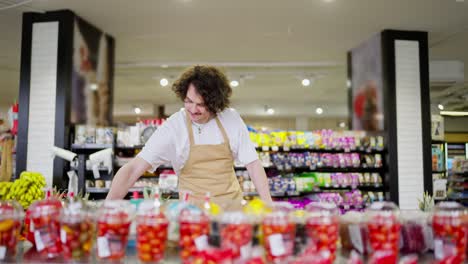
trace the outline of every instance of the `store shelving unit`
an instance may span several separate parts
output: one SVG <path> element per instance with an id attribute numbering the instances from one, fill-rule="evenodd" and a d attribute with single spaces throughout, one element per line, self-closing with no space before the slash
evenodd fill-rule
<path id="1" fill-rule="evenodd" d="M 460 163 L 450 171 L 448 179 L 448 199 L 460 202 L 466 206 L 468 205 L 468 160 L 461 160 L 456 162 Z"/>

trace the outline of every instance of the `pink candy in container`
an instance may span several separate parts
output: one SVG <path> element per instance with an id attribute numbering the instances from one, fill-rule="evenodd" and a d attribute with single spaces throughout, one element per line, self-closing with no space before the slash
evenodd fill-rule
<path id="1" fill-rule="evenodd" d="M 426 219 L 427 217 L 425 213 L 418 211 L 402 211 L 401 216 L 402 220 L 401 237 L 402 246 L 400 251 L 405 254 L 415 253 L 417 254 L 421 254 L 428 250 L 426 242 L 428 240 L 428 236 L 430 232 L 429 228 L 426 223 Z"/>
<path id="2" fill-rule="evenodd" d="M 15 201 L 0 201 L 0 262 L 4 260 L 12 261 L 15 259 L 17 251 L 17 244 L 19 237 L 21 229 L 21 223 L 24 216 L 23 210 L 21 206 Z"/>

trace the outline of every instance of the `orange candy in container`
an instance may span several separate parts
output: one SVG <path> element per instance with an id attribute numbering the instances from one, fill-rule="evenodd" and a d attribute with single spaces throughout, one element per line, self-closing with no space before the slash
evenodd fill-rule
<path id="1" fill-rule="evenodd" d="M 168 227 L 169 223 L 164 213 L 160 211 L 160 207 L 159 196 L 154 199 L 147 199 L 140 203 L 136 219 L 137 227 L 137 251 L 139 260 L 143 262 L 151 262 L 156 263 L 164 259 L 164 255 L 166 248 L 166 244 L 168 237 Z"/>
<path id="2" fill-rule="evenodd" d="M 130 225 L 134 216 L 134 208 L 129 201 L 123 200 L 113 200 L 111 201 L 104 201 L 104 202 L 98 212 L 97 219 L 97 255 L 99 259 L 114 260 L 120 260 L 125 257 Z"/>
<path id="3" fill-rule="evenodd" d="M 48 189 L 46 196 L 47 198 L 43 200 L 37 201 L 31 205 L 28 209 L 30 219 L 29 226 L 29 231 L 33 233 L 34 240 L 37 252 L 38 252 L 41 258 L 53 258 L 58 257 L 61 251 L 60 228 L 60 222 L 59 222 L 62 205 L 61 201 L 51 197 L 51 191 Z"/>
<path id="4" fill-rule="evenodd" d="M 250 258 L 252 249 L 253 227 L 251 220 L 248 216 L 239 211 L 227 212 L 222 215 L 221 220 L 221 248 L 231 250 L 234 260 L 245 260 Z"/>
<path id="5" fill-rule="evenodd" d="M 462 205 L 455 202 L 442 202 L 436 205 L 432 219 L 432 223 L 434 239 L 434 250 L 435 258 L 443 263 L 465 263 L 467 246 L 467 229 L 465 217 L 466 212 Z"/>
<path id="6" fill-rule="evenodd" d="M 267 214 L 263 220 L 262 226 L 263 236 L 263 242 L 266 252 L 267 261 L 273 263 L 286 263 L 294 256 L 295 230 L 295 225 L 290 216 L 290 211 L 286 207 L 274 205 L 274 209 L 272 213 Z"/>
<path id="7" fill-rule="evenodd" d="M 15 259 L 17 250 L 17 244 L 20 233 L 22 219 L 24 215 L 21 205 L 15 201 L 0 201 L 0 263 L 4 260 L 12 261 Z"/>
<path id="8" fill-rule="evenodd" d="M 308 240 L 306 251 L 306 253 L 314 253 L 321 252 L 329 256 L 332 263 L 335 259 L 339 233 L 339 228 L 338 209 L 334 203 L 312 202 L 305 208 L 308 213 L 306 225 Z"/>
<path id="9" fill-rule="evenodd" d="M 179 225 L 180 238 L 179 242 L 180 250 L 180 256 L 183 263 L 192 263 L 193 258 L 201 251 L 205 250 L 209 247 L 208 242 L 208 238 L 210 226 L 210 221 L 208 216 L 203 212 L 199 210 L 195 210 L 188 208 L 181 210 L 179 218 Z"/>
<path id="10" fill-rule="evenodd" d="M 366 215 L 366 219 L 370 244 L 372 251 L 372 255 L 384 255 L 386 259 L 395 259 L 395 263 L 398 258 L 400 238 L 400 232 L 401 226 L 399 218 L 399 209 L 393 202 L 374 202 L 367 210 Z M 374 263 L 380 263 L 378 261 Z M 381 262 L 384 263 L 388 262 Z"/>
<path id="11" fill-rule="evenodd" d="M 62 244 L 63 257 L 67 260 L 82 260 L 86 261 L 89 257 L 93 244 L 93 239 L 95 232 L 95 222 L 91 211 L 84 202 L 74 200 L 72 194 L 69 203 L 62 209 L 60 217 L 60 223 L 61 227 L 60 232 L 60 237 Z"/>

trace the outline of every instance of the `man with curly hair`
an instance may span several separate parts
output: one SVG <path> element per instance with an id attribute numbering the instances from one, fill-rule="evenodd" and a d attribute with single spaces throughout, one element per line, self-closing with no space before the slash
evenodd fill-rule
<path id="1" fill-rule="evenodd" d="M 179 193 L 185 191 L 190 192 L 189 199 L 198 206 L 202 206 L 205 195 L 209 192 L 214 202 L 229 210 L 240 209 L 243 195 L 235 174 L 233 166 L 235 159 L 245 165 L 261 198 L 266 202 L 272 202 L 266 176 L 253 144 L 250 140 L 247 128 L 239 114 L 229 106 L 232 90 L 226 77 L 217 67 L 197 65 L 187 69 L 173 85 L 172 89 L 183 102 L 185 107 L 173 115 L 153 134 L 137 157 L 120 169 L 115 176 L 107 199 L 113 199 L 122 198 L 127 194 L 128 190 L 146 170 L 156 170 L 159 165 L 171 163 L 179 179 Z"/>

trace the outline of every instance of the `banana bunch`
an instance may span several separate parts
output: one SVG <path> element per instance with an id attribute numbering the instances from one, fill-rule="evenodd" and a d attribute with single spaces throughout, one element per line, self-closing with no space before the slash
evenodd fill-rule
<path id="1" fill-rule="evenodd" d="M 0 200 L 6 200 L 6 196 L 9 192 L 10 188 L 13 183 L 14 182 L 0 182 Z"/>
<path id="2" fill-rule="evenodd" d="M 8 200 L 15 200 L 19 202 L 25 209 L 29 207 L 34 200 L 39 200 L 44 198 L 44 193 L 43 189 L 46 185 L 45 179 L 43 175 L 39 173 L 35 172 L 28 172 L 24 171 L 26 172 L 22 172 L 19 178 L 9 185 L 9 190 L 1 199 Z M 2 194 L 2 190 L 0 187 L 0 195 Z"/>

